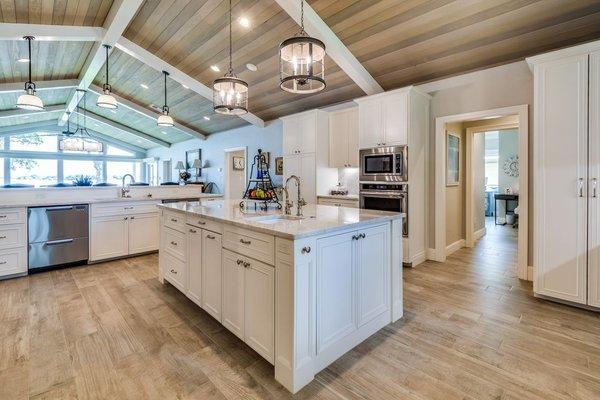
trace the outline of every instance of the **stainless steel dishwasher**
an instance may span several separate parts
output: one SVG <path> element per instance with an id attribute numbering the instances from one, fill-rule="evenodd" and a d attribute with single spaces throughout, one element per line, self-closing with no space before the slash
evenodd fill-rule
<path id="1" fill-rule="evenodd" d="M 88 239 L 89 233 L 89 207 L 87 204 L 61 205 L 46 207 L 32 207 L 28 209 L 28 263 L 29 273 L 37 270 L 67 265 L 73 265 L 87 262 L 89 255 L 89 243 Z"/>

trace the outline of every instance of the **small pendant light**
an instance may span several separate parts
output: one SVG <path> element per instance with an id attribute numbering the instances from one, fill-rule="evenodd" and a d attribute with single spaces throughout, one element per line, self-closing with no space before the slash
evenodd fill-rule
<path id="1" fill-rule="evenodd" d="M 231 0 L 229 2 L 229 71 L 224 77 L 216 79 L 213 83 L 213 108 L 216 113 L 228 115 L 242 115 L 248 113 L 248 84 L 244 81 L 240 79 L 234 74 L 232 66 L 232 9 Z"/>
<path id="2" fill-rule="evenodd" d="M 173 118 L 169 114 L 169 108 L 167 105 L 167 76 L 170 74 L 166 71 L 162 71 L 164 78 L 164 104 L 162 108 L 162 114 L 157 118 L 157 122 L 158 126 L 166 127 L 170 127 L 174 126 Z"/>
<path id="3" fill-rule="evenodd" d="M 106 82 L 103 86 L 103 93 L 98 98 L 96 103 L 98 107 L 110 109 L 116 109 L 118 106 L 116 99 L 112 95 L 112 88 L 109 83 L 109 68 L 108 64 L 109 60 L 109 50 L 112 46 L 104 44 L 103 46 L 106 51 Z"/>
<path id="4" fill-rule="evenodd" d="M 304 0 L 301 0 L 301 30 L 297 36 L 285 40 L 279 45 L 280 65 L 280 88 L 285 91 L 292 93 L 315 93 L 325 89 L 326 85 L 325 79 L 325 69 L 324 62 L 326 53 L 324 43 L 318 39 L 308 36 L 304 29 Z"/>
<path id="5" fill-rule="evenodd" d="M 25 93 L 18 97 L 16 106 L 21 109 L 32 110 L 38 111 L 44 108 L 42 100 L 36 95 L 36 85 L 32 81 L 32 69 L 31 42 L 35 38 L 31 36 L 25 36 L 24 39 L 28 41 L 29 66 L 29 70 L 28 81 L 26 82 L 24 87 Z"/>

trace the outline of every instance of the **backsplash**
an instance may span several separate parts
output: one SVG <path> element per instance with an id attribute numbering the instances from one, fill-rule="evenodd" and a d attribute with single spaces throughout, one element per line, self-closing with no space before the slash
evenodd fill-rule
<path id="1" fill-rule="evenodd" d="M 350 195 L 358 195 L 359 191 L 359 168 L 338 168 L 338 179 L 341 184 L 347 189 Z"/>

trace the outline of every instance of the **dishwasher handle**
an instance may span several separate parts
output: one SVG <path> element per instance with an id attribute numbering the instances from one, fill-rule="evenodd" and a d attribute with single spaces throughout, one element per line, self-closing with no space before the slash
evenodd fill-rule
<path id="1" fill-rule="evenodd" d="M 72 206 L 56 206 L 54 207 L 49 207 L 45 208 L 46 213 L 47 212 L 58 211 L 73 210 L 74 207 Z"/>
<path id="2" fill-rule="evenodd" d="M 72 238 L 68 239 L 66 239 L 50 241 L 46 242 L 45 243 L 46 246 L 50 246 L 64 244 L 73 242 L 75 240 Z"/>

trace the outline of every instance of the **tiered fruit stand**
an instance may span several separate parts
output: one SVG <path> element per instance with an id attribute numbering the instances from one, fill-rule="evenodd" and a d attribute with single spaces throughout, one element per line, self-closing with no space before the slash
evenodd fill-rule
<path id="1" fill-rule="evenodd" d="M 265 155 L 259 148 L 256 156 L 255 154 L 249 177 L 248 184 L 243 197 L 244 200 L 239 204 L 242 209 L 247 209 L 252 205 L 257 209 L 267 210 L 269 205 L 273 205 L 280 209 L 281 205 L 271 179 Z"/>

